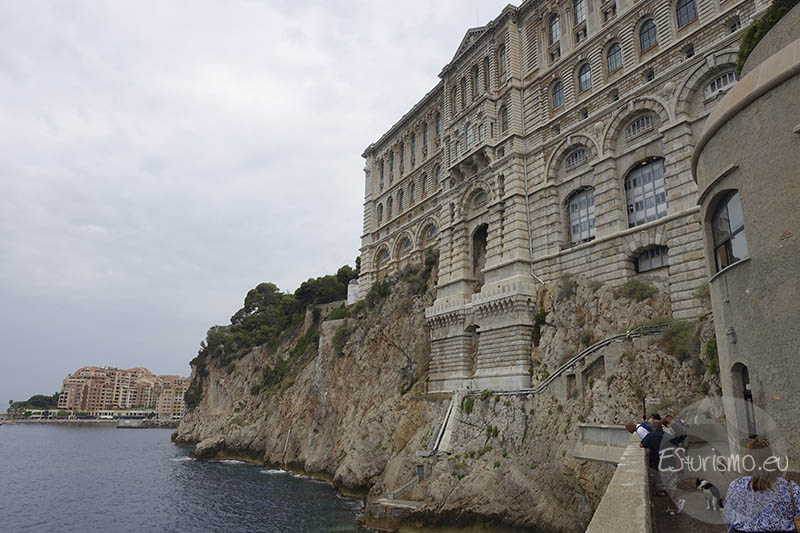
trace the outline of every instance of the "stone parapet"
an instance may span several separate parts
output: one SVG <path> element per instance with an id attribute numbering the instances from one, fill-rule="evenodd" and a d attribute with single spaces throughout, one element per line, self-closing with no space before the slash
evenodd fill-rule
<path id="1" fill-rule="evenodd" d="M 620 458 L 616 471 L 586 531 L 588 533 L 648 533 L 652 532 L 648 471 L 644 449 L 640 448 L 638 436 L 633 434 Z"/>

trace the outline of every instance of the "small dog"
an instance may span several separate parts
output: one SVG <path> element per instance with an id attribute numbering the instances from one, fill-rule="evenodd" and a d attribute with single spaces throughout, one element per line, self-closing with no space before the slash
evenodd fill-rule
<path id="1" fill-rule="evenodd" d="M 703 493 L 706 503 L 706 509 L 716 511 L 718 504 L 719 509 L 723 509 L 723 501 L 719 489 L 708 481 L 698 478 L 696 480 L 696 488 Z"/>

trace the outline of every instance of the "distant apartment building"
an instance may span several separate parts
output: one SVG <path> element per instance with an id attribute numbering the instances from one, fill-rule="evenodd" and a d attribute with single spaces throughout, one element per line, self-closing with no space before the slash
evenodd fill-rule
<path id="1" fill-rule="evenodd" d="M 58 404 L 58 409 L 95 414 L 102 410 L 129 409 L 133 408 L 152 409 L 158 412 L 160 418 L 181 418 L 184 411 L 183 396 L 188 386 L 188 379 L 173 375 L 157 376 L 145 368 L 139 367 L 125 370 L 111 367 L 88 366 L 81 368 L 64 378 Z"/>

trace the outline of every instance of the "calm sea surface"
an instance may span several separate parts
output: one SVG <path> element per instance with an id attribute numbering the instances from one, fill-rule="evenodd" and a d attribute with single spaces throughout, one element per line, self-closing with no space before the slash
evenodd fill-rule
<path id="1" fill-rule="evenodd" d="M 188 448 L 174 446 L 170 441 L 171 430 L 41 425 L 2 425 L 0 429 L 0 531 L 193 531 L 343 532 L 358 531 L 356 516 L 362 506 L 360 501 L 343 499 L 328 485 L 255 466 L 234 462 L 200 462 L 187 459 Z"/>

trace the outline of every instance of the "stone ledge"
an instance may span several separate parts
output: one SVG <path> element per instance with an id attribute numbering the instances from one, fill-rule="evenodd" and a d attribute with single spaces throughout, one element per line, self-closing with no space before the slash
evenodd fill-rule
<path id="1" fill-rule="evenodd" d="M 649 482 L 647 466 L 645 460 L 645 450 L 639 447 L 639 437 L 634 433 L 623 453 L 615 473 L 587 529 L 587 533 L 605 533 L 613 531 L 619 533 L 651 533 Z"/>

